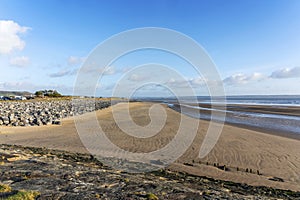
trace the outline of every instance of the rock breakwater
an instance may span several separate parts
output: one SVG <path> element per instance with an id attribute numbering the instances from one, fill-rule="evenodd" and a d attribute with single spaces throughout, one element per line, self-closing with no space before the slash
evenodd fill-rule
<path id="1" fill-rule="evenodd" d="M 17 101 L 0 101 L 0 126 L 37 126 L 53 124 L 60 124 L 62 118 L 70 117 L 70 116 L 83 114 L 87 112 L 90 112 L 108 107 L 112 104 L 108 101 L 95 100 L 97 101 L 89 100 L 80 100 L 73 102 L 70 100 L 52 100 L 48 101 L 21 102 Z"/>

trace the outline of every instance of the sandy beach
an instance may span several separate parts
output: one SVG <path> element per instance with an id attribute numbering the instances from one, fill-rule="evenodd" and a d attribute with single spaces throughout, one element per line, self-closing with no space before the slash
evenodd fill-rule
<path id="1" fill-rule="evenodd" d="M 174 163 L 168 167 L 173 170 L 184 171 L 192 174 L 227 180 L 254 185 L 261 185 L 300 191 L 300 140 L 271 134 L 229 125 L 224 126 L 221 136 L 213 150 L 203 159 L 198 158 L 199 150 L 208 127 L 209 122 L 188 117 L 173 110 L 164 105 L 167 116 L 165 125 L 155 136 L 148 138 L 135 138 L 124 133 L 113 120 L 112 111 L 112 107 L 101 110 L 95 112 L 103 130 L 111 141 L 118 146 L 126 150 L 133 152 L 150 152 L 161 148 L 168 144 L 174 137 L 180 124 L 181 117 L 188 119 L 189 123 L 199 123 L 199 127 L 197 135 L 189 149 Z M 53 125 L 37 127 L 0 127 L 0 143 L 7 144 L 15 144 L 27 146 L 42 147 L 71 151 L 73 152 L 88 153 L 80 140 L 74 122 L 74 118 L 67 118 L 62 120 L 62 125 Z M 141 126 L 146 126 L 150 121 L 148 112 L 153 103 L 138 103 L 130 103 L 130 113 L 132 118 L 135 123 Z M 116 112 L 120 112 L 124 111 L 127 105 L 123 102 L 114 106 Z M 83 115 L 79 116 L 82 121 L 91 119 L 95 113 L 88 113 Z M 217 167 L 225 165 L 228 170 L 225 171 Z M 123 123 L 129 123 L 130 119 L 123 119 Z M 190 124 L 185 124 L 187 132 Z"/>

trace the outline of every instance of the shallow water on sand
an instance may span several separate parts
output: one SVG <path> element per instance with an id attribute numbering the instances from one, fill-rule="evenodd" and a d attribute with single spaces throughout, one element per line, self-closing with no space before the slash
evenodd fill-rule
<path id="1" fill-rule="evenodd" d="M 200 119 L 220 121 L 222 118 L 222 114 L 226 114 L 225 122 L 227 123 L 248 126 L 256 128 L 266 129 L 270 131 L 285 133 L 300 134 L 300 95 L 274 95 L 272 96 L 260 95 L 254 96 L 229 96 L 225 98 L 225 101 L 221 102 L 217 98 L 213 100 L 209 97 L 197 97 L 197 102 L 193 101 L 194 98 L 185 97 L 181 99 L 179 104 L 176 98 L 152 99 L 142 99 L 144 100 L 148 100 L 165 103 L 171 108 L 189 116 Z M 214 115 L 210 115 L 213 110 Z"/>
<path id="2" fill-rule="evenodd" d="M 218 121 L 222 121 L 221 115 L 225 112 L 226 116 L 225 121 L 226 123 L 242 125 L 250 126 L 252 127 L 266 129 L 270 131 L 273 131 L 285 133 L 300 134 L 300 115 L 294 115 L 293 113 L 289 114 L 289 107 L 286 108 L 284 113 L 264 113 L 266 109 L 264 105 L 264 112 L 259 112 L 259 108 L 253 112 L 248 110 L 246 105 L 243 110 L 243 108 L 239 107 L 239 111 L 233 110 L 238 107 L 232 106 L 228 110 L 224 109 L 217 109 L 191 105 L 185 104 L 181 104 L 181 110 L 179 104 L 168 104 L 170 108 L 181 112 L 182 113 L 192 117 L 201 119 Z M 212 116 L 209 111 L 215 111 Z"/>
<path id="3" fill-rule="evenodd" d="M 300 134 L 300 116 L 290 115 L 288 113 L 288 107 L 286 113 L 275 114 L 255 112 L 248 112 L 246 107 L 244 111 L 237 111 L 212 109 L 198 106 L 194 106 L 183 104 L 180 105 L 183 107 L 187 107 L 192 109 L 181 109 L 182 113 L 192 117 L 201 119 L 210 120 L 221 121 L 217 113 L 226 112 L 225 122 L 233 124 L 245 125 L 260 128 L 277 131 L 285 133 L 289 133 Z M 212 115 L 206 112 L 201 112 L 215 110 L 216 115 Z M 169 107 L 173 108 L 178 111 L 178 108 L 176 109 L 174 104 L 169 104 Z M 300 107 L 299 110 L 300 112 Z"/>

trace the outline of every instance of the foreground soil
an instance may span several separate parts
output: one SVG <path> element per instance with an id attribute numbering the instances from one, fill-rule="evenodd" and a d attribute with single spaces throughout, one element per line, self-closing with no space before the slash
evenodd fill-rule
<path id="1" fill-rule="evenodd" d="M 182 125 L 182 129 L 187 133 L 191 132 L 191 128 L 194 123 L 199 123 L 199 128 L 196 137 L 185 153 L 173 164 L 169 166 L 169 170 L 185 172 L 199 176 L 203 176 L 257 186 L 265 186 L 296 191 L 300 191 L 300 140 L 268 134 L 262 132 L 226 125 L 224 127 L 221 135 L 217 143 L 209 154 L 203 158 L 198 157 L 200 148 L 209 126 L 209 122 L 188 117 L 166 107 L 164 107 L 167 115 L 165 126 L 155 136 L 148 138 L 136 138 L 125 133 L 120 129 L 114 120 L 112 113 L 112 108 L 114 108 L 114 112 L 124 113 L 128 105 L 124 103 L 120 103 L 109 108 L 92 113 L 89 113 L 79 116 L 82 123 L 88 123 L 96 115 L 100 126 L 112 142 L 119 147 L 131 152 L 151 152 L 164 147 L 173 139 L 177 132 L 181 119 L 186 119 L 186 123 Z M 11 144 L 16 144 L 24 146 L 42 147 L 61 150 L 78 153 L 88 153 L 81 141 L 78 134 L 74 123 L 74 119 L 70 118 L 62 120 L 62 125 L 54 126 L 54 125 L 38 127 L 0 127 L 0 143 Z M 130 103 L 130 114 L 134 122 L 141 126 L 147 126 L 151 121 L 149 114 L 149 108 L 155 104 L 151 103 Z M 122 124 L 129 124 L 132 120 L 128 118 L 122 118 Z M 153 118 L 159 117 L 160 113 L 153 112 Z"/>
<path id="2" fill-rule="evenodd" d="M 24 147 L 13 145 L 0 145 L 0 184 L 13 188 L 11 192 L 0 192 L 0 198 L 9 198 L 20 191 L 33 191 L 36 195 L 35 199 L 150 199 L 154 200 L 159 199 L 279 199 L 300 199 L 300 192 L 294 192 L 287 190 L 282 190 L 259 186 L 252 186 L 226 181 L 215 180 L 210 178 L 189 175 L 184 173 L 167 170 L 162 170 L 146 173 L 132 174 L 120 171 L 117 171 L 105 166 L 91 155 L 41 148 Z"/>

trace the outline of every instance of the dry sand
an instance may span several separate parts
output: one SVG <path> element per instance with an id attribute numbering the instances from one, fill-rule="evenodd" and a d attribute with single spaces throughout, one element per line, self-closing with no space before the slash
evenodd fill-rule
<path id="1" fill-rule="evenodd" d="M 169 168 L 180 171 L 185 171 L 193 174 L 255 185 L 263 185 L 300 191 L 300 140 L 292 139 L 237 127 L 229 125 L 224 126 L 221 136 L 213 150 L 203 159 L 198 158 L 199 150 L 207 130 L 209 122 L 190 118 L 170 109 L 166 107 L 167 119 L 165 125 L 158 134 L 150 138 L 137 138 L 129 136 L 120 130 L 114 121 L 112 115 L 112 108 L 109 108 L 95 112 L 103 130 L 113 143 L 124 149 L 134 152 L 149 152 L 159 149 L 167 144 L 173 139 L 177 132 L 180 122 L 181 117 L 189 120 L 184 126 L 187 132 L 189 131 L 189 123 L 199 123 L 198 133 L 193 143 L 183 156 L 182 156 L 173 164 Z M 87 151 L 80 140 L 76 130 L 73 118 L 63 119 L 61 126 L 56 125 L 37 127 L 0 127 L 0 143 L 13 144 L 28 146 L 44 147 L 71 151 L 76 152 L 86 153 Z M 150 103 L 130 103 L 130 113 L 135 123 L 141 126 L 146 126 L 150 121 L 148 109 L 154 104 Z M 88 113 L 78 117 L 84 121 L 88 121 L 93 117 L 94 113 Z M 127 105 L 123 103 L 115 106 L 117 112 L 123 112 Z M 224 171 L 213 166 L 214 163 L 228 167 L 230 171 Z M 272 177 L 277 177 L 282 178 L 284 182 L 268 180 Z M 127 123 L 131 120 L 126 118 L 121 123 Z M 244 172 L 247 168 L 254 173 Z M 193 164 L 193 166 L 189 166 L 183 163 Z M 258 169 L 261 175 L 256 174 Z"/>

